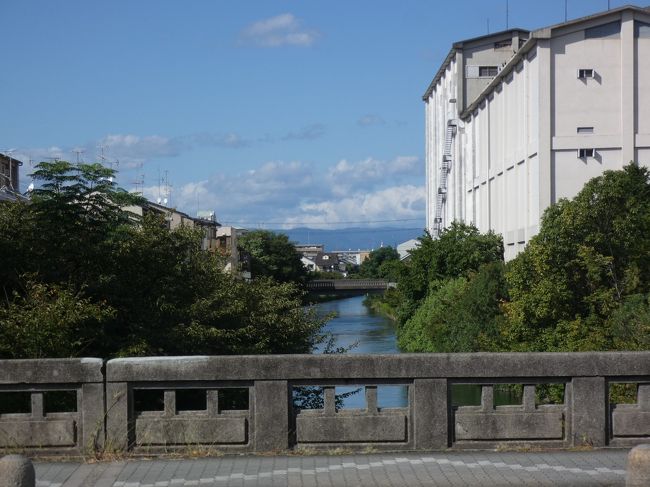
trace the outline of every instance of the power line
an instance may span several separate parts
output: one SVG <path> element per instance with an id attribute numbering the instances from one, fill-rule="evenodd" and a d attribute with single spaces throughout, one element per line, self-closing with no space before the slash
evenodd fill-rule
<path id="1" fill-rule="evenodd" d="M 224 223 L 245 225 L 329 225 L 352 224 L 363 224 L 386 223 L 398 222 L 419 221 L 423 221 L 423 218 L 411 218 L 409 219 L 396 219 L 382 220 L 348 221 L 326 222 L 296 222 L 278 221 L 256 222 L 223 220 Z"/>
<path id="2" fill-rule="evenodd" d="M 387 227 L 378 229 L 372 228 L 368 229 L 360 228 L 352 228 L 336 229 L 337 234 L 347 234 L 362 233 L 366 234 L 379 233 L 389 233 L 412 232 L 417 231 L 422 232 L 424 228 L 416 227 L 418 228 L 409 227 L 409 228 L 393 227 L 385 228 Z M 308 231 L 314 233 L 321 231 L 326 232 L 333 231 L 331 230 L 310 228 L 300 227 L 287 229 L 274 229 L 278 232 L 289 232 L 298 233 Z"/>

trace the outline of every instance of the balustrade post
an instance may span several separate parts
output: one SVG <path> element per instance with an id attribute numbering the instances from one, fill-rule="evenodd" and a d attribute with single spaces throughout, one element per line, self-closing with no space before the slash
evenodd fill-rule
<path id="1" fill-rule="evenodd" d="M 413 397 L 414 437 L 415 449 L 444 449 L 448 447 L 448 422 L 449 412 L 447 379 L 414 379 L 414 392 Z"/>
<path id="2" fill-rule="evenodd" d="M 129 446 L 129 427 L 130 421 L 128 393 L 128 385 L 124 382 L 106 383 L 106 412 L 107 416 L 106 425 L 106 448 L 110 451 L 126 451 Z"/>
<path id="3" fill-rule="evenodd" d="M 286 380 L 254 381 L 254 450 L 260 451 L 286 450 L 289 446 L 289 417 L 292 405 L 289 385 Z"/>
<path id="4" fill-rule="evenodd" d="M 573 446 L 587 445 L 599 447 L 606 445 L 607 397 L 606 381 L 604 377 L 573 377 L 571 384 L 572 393 L 571 402 L 572 432 L 572 442 Z"/>
<path id="5" fill-rule="evenodd" d="M 81 407 L 82 443 L 80 446 L 82 451 L 90 453 L 100 451 L 104 448 L 105 434 L 104 384 L 100 383 L 84 383 L 81 388 Z"/>

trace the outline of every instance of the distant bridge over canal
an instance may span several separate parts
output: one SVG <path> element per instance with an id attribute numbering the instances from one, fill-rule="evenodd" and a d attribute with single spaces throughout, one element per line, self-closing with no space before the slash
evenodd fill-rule
<path id="1" fill-rule="evenodd" d="M 382 293 L 387 289 L 396 285 L 382 279 L 334 279 L 332 280 L 314 280 L 307 283 L 306 288 L 310 293 L 319 294 L 328 294 L 351 295 L 374 293 Z"/>

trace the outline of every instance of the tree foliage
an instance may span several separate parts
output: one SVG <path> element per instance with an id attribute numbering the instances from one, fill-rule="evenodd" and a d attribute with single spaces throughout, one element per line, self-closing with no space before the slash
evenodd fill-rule
<path id="1" fill-rule="evenodd" d="M 471 272 L 468 277 L 457 277 L 444 279 L 435 285 L 413 315 L 402 327 L 399 336 L 399 347 L 406 352 L 470 352 L 483 351 L 493 348 L 501 315 L 500 305 L 507 296 L 507 290 L 504 277 L 504 265 L 500 261 L 483 265 L 477 272 Z"/>
<path id="2" fill-rule="evenodd" d="M 268 277 L 278 282 L 304 282 L 307 272 L 301 261 L 301 255 L 297 251 L 286 235 L 264 230 L 255 230 L 247 233 L 239 239 L 239 248 L 250 255 L 251 263 L 251 273 L 254 278 Z"/>
<path id="3" fill-rule="evenodd" d="M 502 330 L 502 348 L 519 350 L 599 350 L 648 348 L 648 335 L 650 327 L 646 321 L 650 288 L 650 185 L 648 169 L 631 164 L 619 171 L 607 171 L 601 176 L 590 180 L 573 200 L 562 200 L 547 209 L 544 215 L 539 234 L 532 239 L 525 250 L 510 264 L 507 277 L 511 300 L 506 307 L 507 317 Z"/>
<path id="4" fill-rule="evenodd" d="M 498 260 L 503 247 L 494 235 L 479 235 L 476 230 L 456 223 L 437 240 L 422 238 L 420 247 L 413 252 L 408 271 L 400 281 L 398 290 L 401 295 L 402 325 L 400 329 L 400 344 L 407 351 L 446 351 L 450 352 L 486 350 L 524 351 L 650 350 L 650 174 L 647 169 L 631 164 L 618 171 L 608 171 L 588 182 L 575 198 L 562 200 L 545 211 L 538 235 L 532 238 L 525 250 L 505 267 Z"/>
<path id="5" fill-rule="evenodd" d="M 4 297 L 0 303 L 0 357 L 31 357 L 100 356 L 309 352 L 323 323 L 321 319 L 302 307 L 301 292 L 295 284 L 279 284 L 266 277 L 247 284 L 222 271 L 224 263 L 219 256 L 201 250 L 201 232 L 186 226 L 170 232 L 161 218 L 149 214 L 139 220 L 123 208 L 140 200 L 117 189 L 112 181 L 113 171 L 98 165 L 59 163 L 40 163 L 35 174 L 43 183 L 30 204 L 17 202 L 0 205 L 0 252 L 9 258 L 0 261 Z"/>
<path id="6" fill-rule="evenodd" d="M 430 291 L 438 287 L 447 279 L 466 278 L 472 272 L 476 272 L 482 265 L 493 262 L 501 262 L 503 258 L 503 245 L 501 237 L 492 232 L 483 235 L 472 225 L 457 222 L 453 222 L 450 227 L 444 230 L 438 239 L 433 239 L 428 233 L 419 238 L 419 246 L 410 251 L 410 259 L 399 279 L 398 290 L 403 299 L 399 310 L 400 322 L 404 323 L 411 317 Z"/>
<path id="7" fill-rule="evenodd" d="M 359 268 L 359 276 L 365 278 L 387 279 L 395 282 L 399 276 L 400 262 L 399 254 L 395 248 L 386 246 L 372 251 L 367 258 L 361 264 Z"/>

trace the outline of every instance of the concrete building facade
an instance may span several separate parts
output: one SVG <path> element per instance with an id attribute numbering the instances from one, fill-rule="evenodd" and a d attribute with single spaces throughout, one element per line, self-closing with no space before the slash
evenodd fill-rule
<path id="1" fill-rule="evenodd" d="M 538 231 L 541 217 L 546 208 L 560 199 L 574 197 L 588 180 L 610 169 L 619 169 L 631 161 L 650 167 L 650 9 L 627 6 L 531 32 L 515 29 L 454 44 L 423 97 L 426 104 L 426 140 L 427 228 L 435 236 L 454 220 L 474 223 L 483 233 L 492 230 L 503 235 L 506 259 L 513 258 Z"/>
<path id="2" fill-rule="evenodd" d="M 19 181 L 19 169 L 23 164 L 22 162 L 14 158 L 10 155 L 0 154 L 0 201 L 13 201 L 25 199 L 20 192 Z"/>

